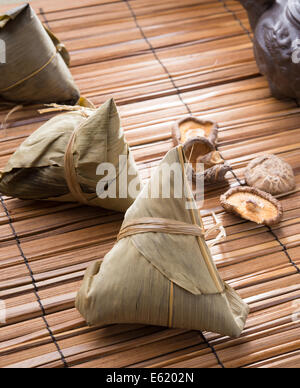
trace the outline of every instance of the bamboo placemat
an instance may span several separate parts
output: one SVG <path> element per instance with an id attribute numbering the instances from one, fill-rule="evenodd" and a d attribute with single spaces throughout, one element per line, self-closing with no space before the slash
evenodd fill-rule
<path id="1" fill-rule="evenodd" d="M 217 212 L 228 233 L 228 240 L 213 248 L 213 255 L 221 275 L 250 304 L 251 312 L 242 338 L 234 340 L 213 334 L 135 325 L 118 325 L 88 328 L 74 307 L 74 299 L 86 267 L 90 262 L 104 257 L 114 244 L 124 215 L 101 209 L 92 209 L 72 204 L 40 203 L 0 197 L 0 298 L 7 305 L 7 324 L 0 328 L 0 367 L 206 367 L 221 368 L 240 367 L 251 368 L 300 367 L 300 331 L 299 327 L 300 293 L 300 193 L 281 199 L 285 212 L 282 224 L 272 227 L 258 226 L 223 212 L 218 196 L 226 190 L 225 186 L 208 189 L 202 212 L 206 226 L 212 225 L 211 210 Z M 44 23 L 65 42 L 72 56 L 72 72 L 83 94 L 98 105 L 113 95 L 119 104 L 125 132 L 144 179 L 149 178 L 152 170 L 172 146 L 171 127 L 173 122 L 189 113 L 218 121 L 220 126 L 220 151 L 234 169 L 228 176 L 230 185 L 243 184 L 243 171 L 248 161 L 263 152 L 275 153 L 291 163 L 300 182 L 300 109 L 294 101 L 278 101 L 271 97 L 265 78 L 260 76 L 253 55 L 250 28 L 246 14 L 237 1 L 205 0 L 132 0 L 128 1 L 106 0 L 35 0 L 32 5 Z M 6 134 L 0 138 L 0 167 L 4 166 L 10 156 L 22 141 L 51 116 L 38 114 L 35 107 L 27 107 L 11 116 Z M 0 120 L 8 113 L 1 109 Z M 0 5 L 0 11 L 7 9 L 7 5 Z"/>

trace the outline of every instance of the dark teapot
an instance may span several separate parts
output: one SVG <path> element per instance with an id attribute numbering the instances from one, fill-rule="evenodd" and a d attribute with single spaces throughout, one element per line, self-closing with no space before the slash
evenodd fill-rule
<path id="1" fill-rule="evenodd" d="M 248 12 L 249 20 L 254 33 L 254 46 L 255 56 L 261 73 L 267 77 L 273 96 L 280 99 L 288 97 L 296 99 L 300 105 L 300 0 L 238 0 Z"/>

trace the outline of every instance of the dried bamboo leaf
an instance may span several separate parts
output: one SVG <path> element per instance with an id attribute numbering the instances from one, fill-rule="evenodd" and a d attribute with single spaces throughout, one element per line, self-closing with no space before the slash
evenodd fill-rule
<path id="1" fill-rule="evenodd" d="M 83 116 L 80 111 L 69 112 L 59 115 L 50 120 L 35 132 L 24 142 L 10 159 L 6 167 L 0 174 L 0 192 L 7 195 L 23 199 L 46 200 L 44 199 L 68 202 L 80 201 L 74 197 L 72 189 L 66 178 L 66 150 L 72 136 L 74 136 L 74 142 L 71 148 L 70 153 L 76 174 L 75 178 L 84 197 L 83 201 L 92 206 L 99 206 L 120 211 L 126 211 L 133 201 L 134 197 L 119 198 L 120 184 L 119 179 L 106 180 L 108 189 L 111 183 L 116 183 L 116 198 L 99 198 L 96 193 L 97 184 L 101 179 L 105 179 L 105 175 L 97 175 L 97 167 L 102 163 L 111 163 L 115 168 L 117 178 L 121 172 L 119 165 L 119 158 L 122 154 L 127 160 L 127 167 L 124 164 L 124 172 L 127 168 L 127 178 L 128 184 L 135 181 L 138 190 L 140 185 L 140 180 L 136 166 L 121 129 L 119 116 L 114 101 L 109 100 L 97 110 L 86 108 Z"/>
<path id="2" fill-rule="evenodd" d="M 0 40 L 5 43 L 6 58 L 5 63 L 1 63 L 0 92 L 0 96 L 3 100 L 21 103 L 40 103 L 57 102 L 75 104 L 79 98 L 80 94 L 78 89 L 75 84 L 68 67 L 70 59 L 69 54 L 65 47 L 54 34 L 44 27 L 29 4 L 26 4 L 0 15 Z"/>
<path id="3" fill-rule="evenodd" d="M 132 323 L 138 323 L 167 326 L 178 328 L 212 331 L 238 338 L 243 329 L 248 312 L 248 307 L 229 286 L 221 280 L 203 236 L 199 237 L 155 232 L 147 232 L 120 239 L 105 258 L 103 263 L 97 261 L 88 268 L 81 289 L 77 295 L 76 306 L 89 324 Z M 151 198 L 149 195 L 155 182 L 159 182 L 161 191 L 168 182 L 163 177 L 164 164 L 170 166 L 181 163 L 179 155 L 183 151 L 179 148 L 170 151 L 164 159 L 136 201 L 125 215 L 124 226 L 133 221 L 151 217 L 182 222 L 202 227 L 200 212 L 187 209 L 187 202 L 195 206 L 193 198 L 187 193 L 179 199 L 174 193 L 180 175 L 185 177 L 183 187 L 188 192 L 186 178 L 182 168 L 171 176 L 171 198 Z"/>

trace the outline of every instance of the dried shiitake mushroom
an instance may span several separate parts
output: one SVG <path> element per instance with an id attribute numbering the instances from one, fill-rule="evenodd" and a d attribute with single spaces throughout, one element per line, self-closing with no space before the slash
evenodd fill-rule
<path id="1" fill-rule="evenodd" d="M 246 186 L 242 187 L 231 188 L 228 192 L 221 196 L 221 204 L 227 212 L 231 212 L 247 220 L 249 220 L 258 224 L 272 225 L 280 222 L 283 215 L 283 210 L 279 201 L 270 194 L 252 187 Z"/>
<path id="2" fill-rule="evenodd" d="M 229 164 L 225 162 L 218 151 L 216 150 L 214 145 L 207 139 L 203 137 L 195 137 L 191 138 L 185 142 L 183 148 L 187 161 L 191 164 L 192 168 L 192 175 L 194 180 L 204 177 L 204 182 L 207 184 L 212 184 L 224 182 L 226 173 L 230 170 Z M 204 166 L 204 171 L 197 169 L 199 165 Z"/>
<path id="3" fill-rule="evenodd" d="M 225 181 L 225 176 L 230 169 L 231 169 L 230 165 L 226 162 L 223 164 L 216 165 L 204 171 L 204 179 L 205 183 L 210 184 L 221 183 Z"/>
<path id="4" fill-rule="evenodd" d="M 273 195 L 279 195 L 293 190 L 296 186 L 295 177 L 291 166 L 280 158 L 274 155 L 267 154 L 259 157 L 250 162 L 245 171 L 245 178 L 248 185 L 267 192 Z"/>
<path id="5" fill-rule="evenodd" d="M 205 165 L 205 169 L 218 165 L 224 164 L 224 160 L 221 156 L 219 152 L 215 150 L 204 156 L 199 158 L 198 163 L 202 163 Z"/>
<path id="6" fill-rule="evenodd" d="M 209 156 L 211 158 L 212 153 L 216 151 L 214 146 L 208 139 L 201 137 L 195 137 L 191 138 L 185 142 L 183 148 L 187 160 L 192 166 L 196 173 L 197 171 L 197 163 L 205 163 L 204 159 Z"/>
<path id="7" fill-rule="evenodd" d="M 180 120 L 175 123 L 172 130 L 173 134 L 173 139 L 176 146 L 184 143 L 192 138 L 198 137 L 207 139 L 215 146 L 217 142 L 218 134 L 218 126 L 215 122 L 207 120 L 202 120 L 192 116 Z"/>

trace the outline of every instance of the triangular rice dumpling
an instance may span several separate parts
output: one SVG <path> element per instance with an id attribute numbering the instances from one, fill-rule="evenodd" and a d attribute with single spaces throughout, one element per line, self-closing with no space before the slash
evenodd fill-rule
<path id="1" fill-rule="evenodd" d="M 49 200 L 69 202 L 78 202 L 92 206 L 98 206 L 124 212 L 130 207 L 141 189 L 141 185 L 137 168 L 120 127 L 120 118 L 114 100 L 110 99 L 97 110 L 86 108 L 61 114 L 51 119 L 30 136 L 18 149 L 10 159 L 6 167 L 0 174 L 0 192 L 6 195 L 23 199 L 40 200 Z M 119 177 L 124 175 L 128 183 L 136 188 L 134 195 L 124 192 L 124 185 Z M 99 170 L 99 166 L 104 166 L 108 164 L 113 168 L 112 175 L 107 174 L 106 168 Z"/>
<path id="2" fill-rule="evenodd" d="M 78 101 L 80 94 L 78 89 L 75 84 L 68 67 L 70 58 L 68 52 L 63 44 L 57 39 L 55 35 L 42 25 L 36 14 L 29 4 L 26 4 L 0 15 L 0 34 L 1 52 L 0 65 L 1 69 L 0 80 L 0 98 L 7 101 L 22 103 L 47 103 L 56 102 L 74 104 Z"/>
<path id="3" fill-rule="evenodd" d="M 90 325 L 102 325 L 118 323 L 134 323 L 156 325 L 186 329 L 210 331 L 237 338 L 243 330 L 249 309 L 233 289 L 221 280 L 214 263 L 209 249 L 204 238 L 202 221 L 187 181 L 184 165 L 184 156 L 181 146 L 169 152 L 135 202 L 127 212 L 117 243 L 104 259 L 93 264 L 87 269 L 82 286 L 76 298 L 76 307 Z M 161 193 L 153 198 L 157 182 Z M 166 171 L 174 166 L 173 174 L 166 175 Z M 162 195 L 163 191 L 167 194 L 169 189 L 170 195 Z M 183 189 L 180 196 L 179 188 Z"/>

